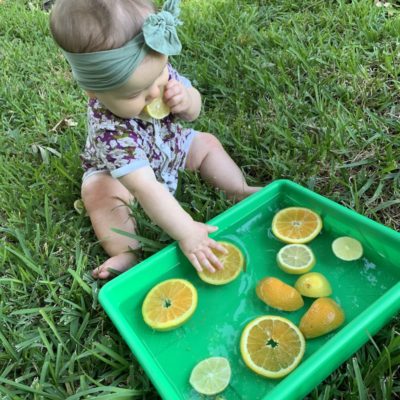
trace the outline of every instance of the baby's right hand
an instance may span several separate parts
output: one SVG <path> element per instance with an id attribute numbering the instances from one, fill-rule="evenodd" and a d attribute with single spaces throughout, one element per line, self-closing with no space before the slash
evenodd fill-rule
<path id="1" fill-rule="evenodd" d="M 214 240 L 208 237 L 208 234 L 217 230 L 217 227 L 208 225 L 198 222 L 193 221 L 193 225 L 190 229 L 189 234 L 178 242 L 181 249 L 186 256 L 197 271 L 201 272 L 205 268 L 211 272 L 213 272 L 224 267 L 217 257 L 212 251 L 213 248 L 223 253 L 227 253 L 227 250 L 220 244 Z"/>

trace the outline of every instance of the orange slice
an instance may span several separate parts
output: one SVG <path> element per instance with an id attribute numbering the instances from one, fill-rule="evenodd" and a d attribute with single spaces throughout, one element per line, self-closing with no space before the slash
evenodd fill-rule
<path id="1" fill-rule="evenodd" d="M 214 285 L 221 285 L 226 284 L 236 279 L 242 270 L 244 266 L 244 258 L 243 254 L 239 248 L 232 244 L 227 242 L 219 242 L 228 252 L 226 255 L 214 249 L 212 250 L 221 262 L 223 264 L 224 268 L 213 273 L 205 269 L 201 272 L 198 273 L 201 280 Z"/>
<path id="2" fill-rule="evenodd" d="M 300 207 L 290 207 L 280 210 L 274 217 L 272 223 L 272 231 L 277 238 L 286 243 L 300 244 L 307 243 L 314 239 L 318 235 L 322 228 L 322 221 L 319 215 L 309 209 Z"/>
<path id="3" fill-rule="evenodd" d="M 146 296 L 142 306 L 142 314 L 145 322 L 151 327 L 156 330 L 167 330 L 177 328 L 188 320 L 194 312 L 197 306 L 198 297 L 195 287 L 188 281 L 181 279 L 171 279 L 162 282 L 153 287 Z"/>
<path id="4" fill-rule="evenodd" d="M 290 321 L 285 318 L 271 315 L 265 315 L 257 318 L 247 324 L 242 333 L 240 347 L 242 357 L 246 365 L 252 370 L 258 374 L 270 378 L 280 378 L 288 374 L 295 369 L 300 362 L 305 352 L 305 339 L 299 328 Z"/>

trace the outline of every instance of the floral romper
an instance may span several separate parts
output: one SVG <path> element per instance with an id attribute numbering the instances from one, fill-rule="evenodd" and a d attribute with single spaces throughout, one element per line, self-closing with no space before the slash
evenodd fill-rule
<path id="1" fill-rule="evenodd" d="M 145 166 L 150 166 L 153 170 L 158 181 L 164 184 L 172 194 L 176 191 L 178 180 L 178 171 L 184 168 L 191 141 L 197 133 L 194 129 L 185 128 L 174 122 L 174 118 L 171 114 L 162 120 L 150 119 L 148 121 L 136 118 L 124 119 L 116 116 L 102 106 L 97 99 L 90 99 L 88 107 L 88 134 L 84 151 L 81 156 L 84 172 L 83 181 L 93 174 L 101 172 L 109 172 L 113 178 L 119 178 Z M 174 79 L 182 83 L 186 88 L 191 86 L 190 81 L 179 74 L 168 63 L 169 79 Z"/>

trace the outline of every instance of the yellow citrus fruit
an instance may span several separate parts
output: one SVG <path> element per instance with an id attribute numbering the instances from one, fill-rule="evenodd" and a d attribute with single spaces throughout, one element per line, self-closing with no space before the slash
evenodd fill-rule
<path id="1" fill-rule="evenodd" d="M 319 298 L 314 301 L 309 309 L 301 319 L 299 326 L 301 331 L 307 339 L 314 338 L 330 332 L 342 325 L 345 319 L 345 315 L 343 310 L 332 298 Z"/>
<path id="2" fill-rule="evenodd" d="M 205 269 L 201 272 L 198 273 L 200 278 L 204 281 L 211 284 L 216 285 L 221 285 L 226 284 L 236 279 L 242 270 L 245 262 L 243 254 L 240 249 L 231 243 L 225 242 L 218 242 L 228 251 L 227 255 L 214 249 L 211 251 L 216 255 L 223 265 L 224 268 L 213 273 Z"/>
<path id="3" fill-rule="evenodd" d="M 145 112 L 151 117 L 156 119 L 160 119 L 164 118 L 170 114 L 170 109 L 168 105 L 163 101 L 163 92 L 162 90 L 161 96 L 155 99 L 149 104 L 145 107 Z"/>
<path id="4" fill-rule="evenodd" d="M 288 374 L 300 363 L 305 351 L 305 339 L 299 329 L 290 321 L 285 318 L 271 315 L 268 315 L 259 317 L 248 323 L 242 333 L 240 345 L 241 354 L 244 361 L 249 368 L 260 375 L 270 378 L 280 378 Z"/>
<path id="5" fill-rule="evenodd" d="M 191 283 L 183 279 L 169 279 L 158 284 L 150 290 L 146 296 L 142 306 L 142 314 L 145 322 L 151 327 L 156 330 L 167 330 L 176 328 L 186 322 L 193 314 L 197 306 L 198 298 L 196 289 Z"/>
<path id="6" fill-rule="evenodd" d="M 291 274 L 302 274 L 310 271 L 314 266 L 316 262 L 316 259 L 312 250 L 307 246 L 303 244 L 288 244 L 280 249 L 277 255 L 277 262 L 279 267 L 285 272 Z"/>
<path id="7" fill-rule="evenodd" d="M 295 287 L 299 292 L 303 296 L 315 298 L 320 297 L 324 297 L 328 296 L 332 294 L 332 288 L 329 282 L 326 277 L 322 274 L 317 272 L 309 272 L 299 277 L 295 283 Z"/>
<path id="8" fill-rule="evenodd" d="M 350 261 L 357 260 L 362 257 L 363 253 L 363 247 L 359 241 L 350 237 L 345 236 L 337 238 L 333 241 L 332 246 L 332 250 L 336 257 L 342 260 L 346 261 Z"/>
<path id="9" fill-rule="evenodd" d="M 82 214 L 86 215 L 86 211 L 85 206 L 82 199 L 76 199 L 73 204 L 74 208 L 77 212 L 78 214 Z"/>
<path id="10" fill-rule="evenodd" d="M 286 243 L 301 244 L 308 243 L 318 235 L 322 228 L 322 221 L 319 215 L 309 209 L 300 207 L 291 207 L 280 210 L 274 217 L 272 223 L 272 231 L 277 238 Z"/>
<path id="11" fill-rule="evenodd" d="M 299 309 L 305 304 L 299 292 L 293 287 L 274 277 L 268 277 L 263 279 L 257 284 L 256 291 L 257 296 L 264 302 L 271 307 L 281 310 L 288 311 L 294 311 Z"/>
<path id="12" fill-rule="evenodd" d="M 206 395 L 214 395 L 223 391 L 229 384 L 231 376 L 231 370 L 229 362 L 226 358 L 220 357 L 210 357 L 198 363 L 193 369 L 191 373 L 189 382 L 197 392 Z"/>

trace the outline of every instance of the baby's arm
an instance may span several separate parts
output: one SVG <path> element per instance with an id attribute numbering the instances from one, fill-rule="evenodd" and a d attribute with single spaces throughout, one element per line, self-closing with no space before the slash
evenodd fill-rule
<path id="1" fill-rule="evenodd" d="M 180 82 L 174 79 L 170 79 L 165 88 L 164 95 L 164 99 L 170 108 L 172 113 L 187 121 L 193 121 L 199 116 L 201 109 L 201 96 L 197 89 L 193 87 L 186 87 Z"/>
<path id="2" fill-rule="evenodd" d="M 181 249 L 185 255 L 196 269 L 201 272 L 205 268 L 213 272 L 217 269 L 223 268 L 222 264 L 211 250 L 213 248 L 223 252 L 227 252 L 219 243 L 208 237 L 208 233 L 215 231 L 218 228 L 194 221 L 190 215 L 183 210 L 177 201 L 168 191 L 163 185 L 156 180 L 154 173 L 150 167 L 143 167 L 119 179 L 128 189 L 139 202 L 149 217 L 173 238 L 178 241 Z"/>

